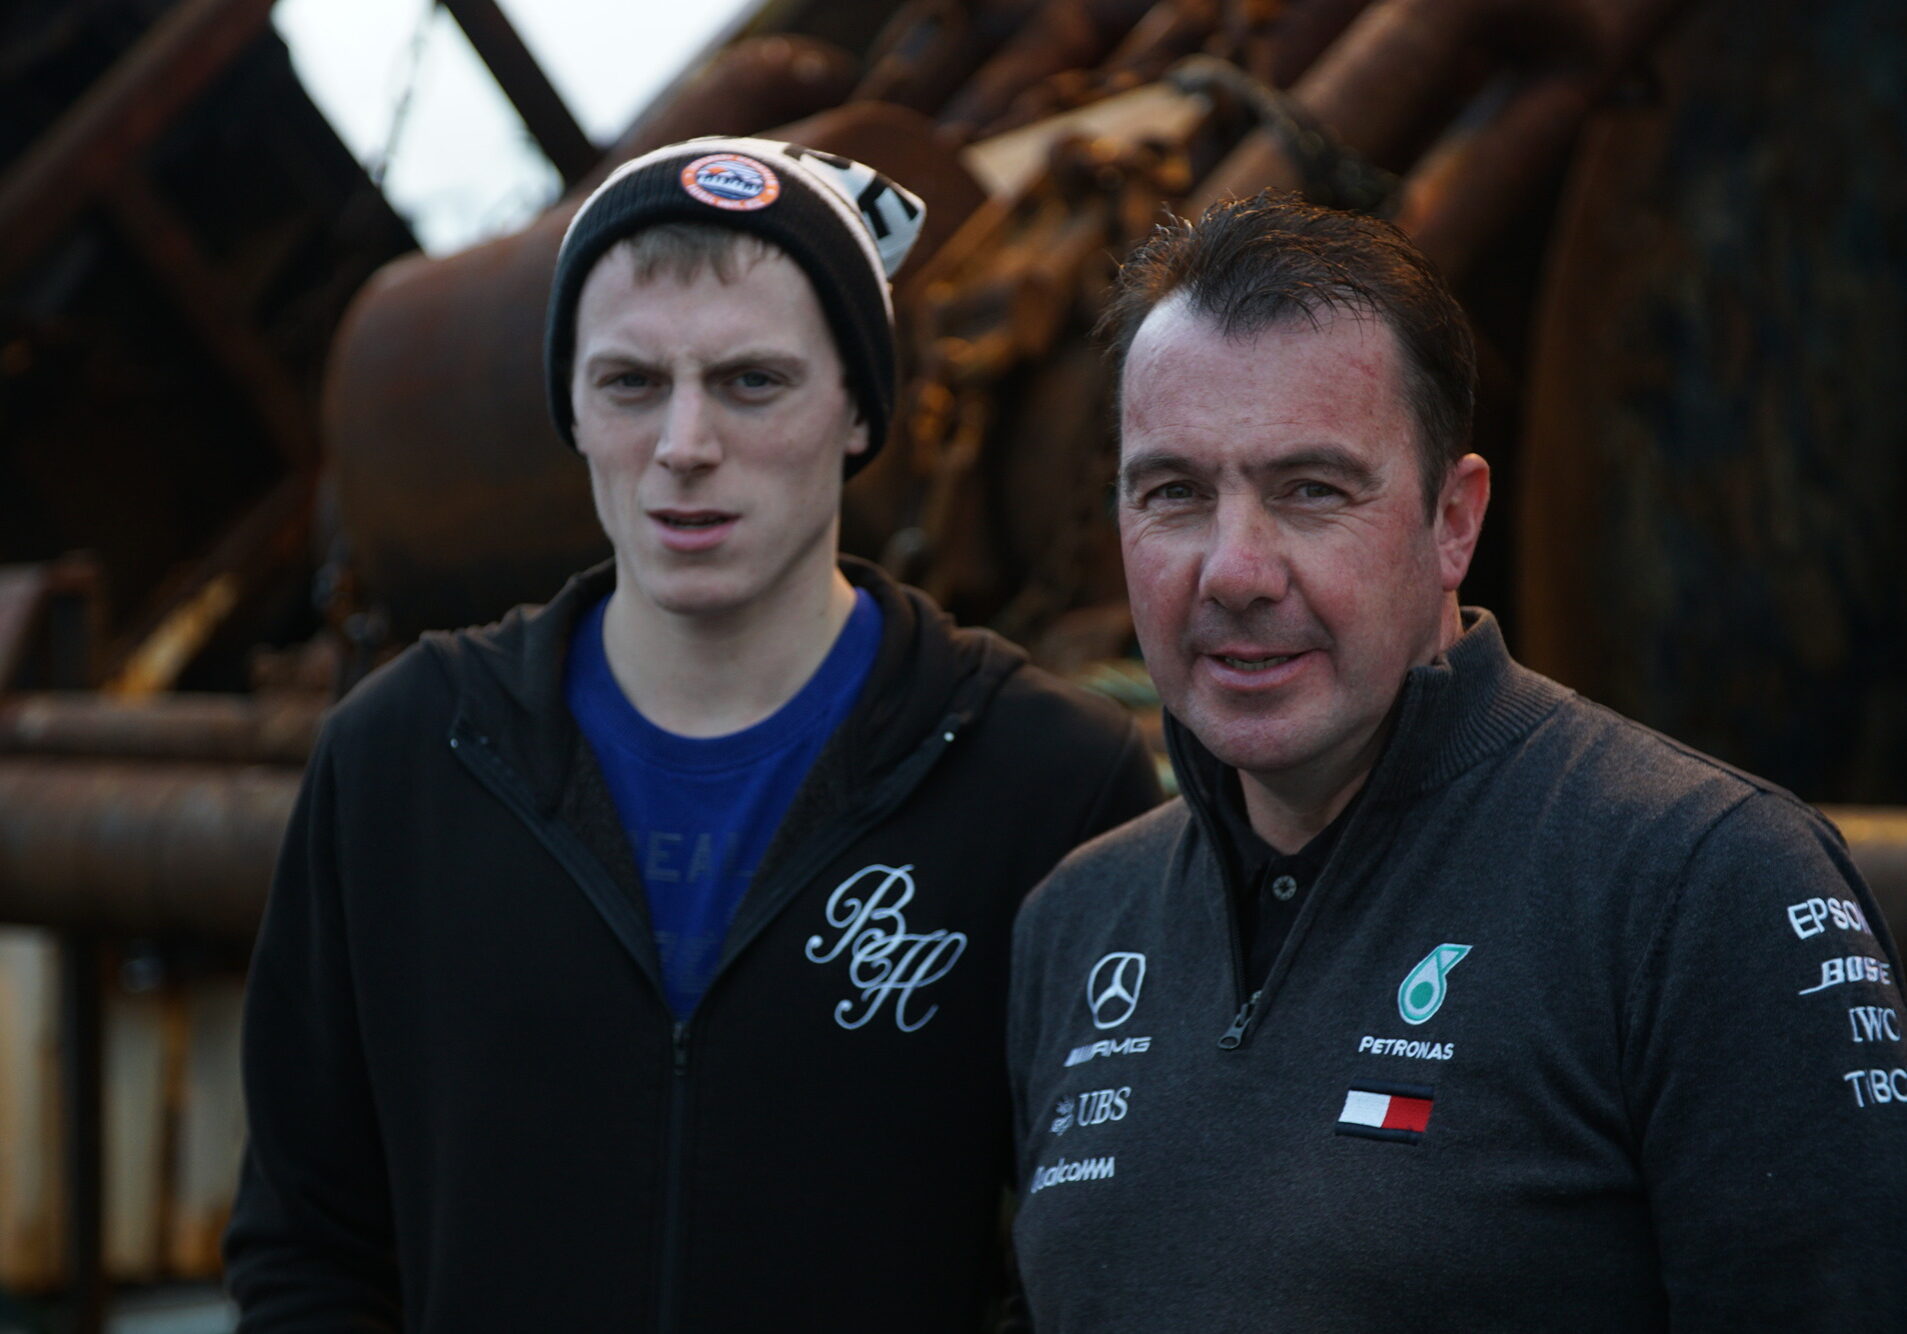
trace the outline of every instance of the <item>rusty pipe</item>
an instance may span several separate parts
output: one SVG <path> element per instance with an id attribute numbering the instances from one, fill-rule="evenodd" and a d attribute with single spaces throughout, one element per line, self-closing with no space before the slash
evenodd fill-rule
<path id="1" fill-rule="evenodd" d="M 1195 51 L 1213 37 L 1219 21 L 1217 0 L 1157 0 L 1119 44 L 1096 68 L 1071 68 L 1054 73 L 1020 91 L 1002 114 L 984 126 L 981 133 L 987 139 L 1039 122 L 1071 108 L 1083 106 L 1152 82 L 1178 59 Z"/>
<path id="2" fill-rule="evenodd" d="M 37 755 L 303 766 L 309 756 L 327 704 L 322 698 L 301 695 L 269 696 L 165 694 L 133 702 L 76 690 L 0 697 L 0 755 Z"/>
<path id="3" fill-rule="evenodd" d="M 1524 0 L 1390 0 L 1367 9 L 1304 77 L 1294 90 L 1309 109 L 1330 125 L 1345 142 L 1371 158 L 1382 160 L 1419 134 L 1419 119 L 1451 86 L 1470 53 L 1498 51 L 1544 64 L 1591 68 L 1607 62 L 1613 47 L 1609 7 L 1586 0 L 1549 0 L 1533 5 Z"/>
<path id="4" fill-rule="evenodd" d="M 1243 25 L 1234 40 L 1239 46 L 1238 61 L 1253 74 L 1277 88 L 1291 88 L 1366 8 L 1368 0 L 1285 0 L 1265 32 L 1253 34 L 1249 23 Z"/>
<path id="5" fill-rule="evenodd" d="M 1015 99 L 1040 80 L 1066 70 L 1092 68 L 1121 43 L 1150 7 L 1149 0 L 1048 0 L 1002 48 L 986 62 L 944 107 L 939 118 L 949 137 L 963 142 L 1004 115 Z"/>
<path id="6" fill-rule="evenodd" d="M 1105 60 L 1100 71 L 1104 75 L 1133 74 L 1150 80 L 1179 58 L 1199 48 L 1220 25 L 1221 15 L 1218 0 L 1157 0 Z"/>
<path id="7" fill-rule="evenodd" d="M 1604 57 L 1592 65 L 1544 69 L 1511 78 L 1505 87 L 1492 90 L 1422 159 L 1405 183 L 1395 221 L 1455 281 L 1476 258 L 1482 246 L 1515 216 L 1564 159 L 1584 121 L 1629 68 L 1637 53 L 1658 37 L 1680 7 L 1679 0 L 1634 0 L 1619 14 L 1605 14 Z"/>
<path id="8" fill-rule="evenodd" d="M 296 772 L 263 766 L 157 765 L 108 761 L 0 757 L 0 922 L 126 934 L 194 934 L 245 940 L 255 931 L 300 781 Z"/>
<path id="9" fill-rule="evenodd" d="M 1351 150 L 1385 166 L 1409 145 L 1423 138 L 1424 117 L 1439 112 L 1479 53 L 1504 52 L 1527 66 L 1557 69 L 1608 69 L 1624 51 L 1629 12 L 1658 5 L 1661 0 L 1473 0 L 1381 0 L 1362 11 L 1292 88 L 1294 99 Z M 1285 172 L 1284 151 L 1274 135 L 1261 129 L 1248 135 L 1214 171 L 1200 191 L 1200 203 L 1252 194 Z"/>
<path id="10" fill-rule="evenodd" d="M 883 101 L 932 115 L 1023 25 L 1040 0 L 912 0 L 898 8 L 876 38 L 868 56 L 866 73 L 851 95 L 850 101 Z"/>
<path id="11" fill-rule="evenodd" d="M 1504 98 L 1473 123 L 1454 126 L 1406 178 L 1393 220 L 1452 282 L 1459 281 L 1487 242 L 1525 205 L 1542 181 L 1556 170 L 1594 104 L 1595 90 L 1580 78 L 1538 76 L 1502 93 Z"/>

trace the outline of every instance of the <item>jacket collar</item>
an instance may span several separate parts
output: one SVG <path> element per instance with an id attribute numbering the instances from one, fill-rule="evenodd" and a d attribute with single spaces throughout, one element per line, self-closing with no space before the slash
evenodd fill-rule
<path id="1" fill-rule="evenodd" d="M 852 586 L 868 590 L 883 614 L 882 640 L 862 698 L 823 753 L 835 790 L 876 779 L 909 751 L 927 728 L 977 714 L 1001 683 L 1026 661 L 1023 652 L 991 632 L 960 628 L 924 594 L 893 581 L 876 565 L 844 555 L 839 564 Z M 529 782 L 540 808 L 554 811 L 584 743 L 566 702 L 563 671 L 576 621 L 616 586 L 613 560 L 573 576 L 547 605 L 514 609 L 499 622 L 479 629 L 425 635 L 424 646 L 437 656 L 454 685 L 458 703 L 456 724 L 486 736 Z"/>
<path id="2" fill-rule="evenodd" d="M 1394 707 L 1394 727 L 1365 787 L 1366 803 L 1405 800 L 1439 789 L 1468 768 L 1526 736 L 1571 693 L 1563 687 L 1517 664 L 1509 655 L 1494 615 L 1481 607 L 1463 608 L 1463 632 L 1444 654 L 1408 671 Z M 1164 729 L 1182 792 L 1209 834 L 1215 829 L 1217 792 L 1225 766 L 1181 723 L 1167 712 Z"/>

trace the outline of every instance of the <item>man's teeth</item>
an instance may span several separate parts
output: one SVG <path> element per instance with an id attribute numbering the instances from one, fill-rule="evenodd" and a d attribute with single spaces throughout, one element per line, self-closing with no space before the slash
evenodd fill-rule
<path id="1" fill-rule="evenodd" d="M 1251 671 L 1262 670 L 1286 663 L 1293 655 L 1282 655 L 1259 658 L 1244 658 L 1221 655 L 1221 661 L 1235 669 Z"/>

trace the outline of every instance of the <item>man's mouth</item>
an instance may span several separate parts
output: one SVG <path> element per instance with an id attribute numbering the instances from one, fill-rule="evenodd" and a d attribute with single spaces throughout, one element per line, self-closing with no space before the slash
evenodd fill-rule
<path id="1" fill-rule="evenodd" d="M 1259 671 L 1266 670 L 1282 665 L 1298 655 L 1294 654 L 1271 655 L 1260 657 L 1245 657 L 1221 654 L 1216 654 L 1217 659 L 1230 668 L 1243 671 Z"/>
<path id="2" fill-rule="evenodd" d="M 727 513 L 714 511 L 691 511 L 659 510 L 650 512 L 652 517 L 669 527 L 684 530 L 691 530 L 716 526 L 731 521 L 735 516 Z"/>

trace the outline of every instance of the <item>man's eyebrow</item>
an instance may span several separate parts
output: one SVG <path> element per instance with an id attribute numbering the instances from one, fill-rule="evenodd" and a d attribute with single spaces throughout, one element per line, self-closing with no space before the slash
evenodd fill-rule
<path id="1" fill-rule="evenodd" d="M 710 373 L 725 374 L 752 367 L 765 367 L 786 372 L 799 370 L 807 366 L 808 358 L 797 352 L 767 348 L 742 349 L 713 363 L 707 368 Z"/>
<path id="2" fill-rule="evenodd" d="M 1332 474 L 1357 486 L 1367 488 L 1376 484 L 1378 474 L 1368 463 L 1348 450 L 1332 445 L 1320 444 L 1301 448 L 1293 452 L 1247 465 L 1246 472 L 1277 475 L 1298 472 L 1317 472 Z"/>
<path id="3" fill-rule="evenodd" d="M 765 347 L 738 350 L 705 368 L 708 373 L 726 374 L 750 367 L 764 367 L 787 371 L 797 370 L 807 365 L 808 359 L 799 352 Z M 624 346 L 608 343 L 588 350 L 579 363 L 585 367 L 603 364 L 626 366 L 648 373 L 660 373 L 666 370 L 666 361 Z"/>
<path id="4" fill-rule="evenodd" d="M 1298 472 L 1316 472 L 1334 476 L 1357 488 L 1366 489 L 1376 484 L 1378 474 L 1368 463 L 1347 449 L 1327 444 L 1301 447 L 1292 452 L 1245 464 L 1246 474 L 1282 475 Z M 1183 455 L 1167 451 L 1154 451 L 1135 455 L 1121 463 L 1118 480 L 1121 493 L 1128 494 L 1145 478 L 1165 473 L 1199 476 L 1208 471 L 1207 467 Z"/>
<path id="5" fill-rule="evenodd" d="M 1120 467 L 1118 480 L 1121 493 L 1126 495 L 1143 478 L 1163 473 L 1177 473 L 1198 474 L 1205 470 L 1186 456 L 1166 451 L 1153 451 L 1135 455 L 1123 461 Z"/>
<path id="6" fill-rule="evenodd" d="M 579 348 L 578 365 L 590 365 L 600 362 L 624 363 L 648 368 L 653 365 L 652 359 L 625 347 L 613 344 L 600 344 L 591 347 Z"/>

